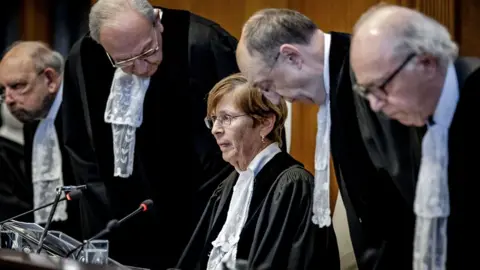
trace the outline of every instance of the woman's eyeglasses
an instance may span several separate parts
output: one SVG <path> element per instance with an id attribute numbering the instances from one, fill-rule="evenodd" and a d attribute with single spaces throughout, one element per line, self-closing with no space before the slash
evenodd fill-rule
<path id="1" fill-rule="evenodd" d="M 207 128 L 212 129 L 216 121 L 217 123 L 223 127 L 229 126 L 233 120 L 239 117 L 244 116 L 248 116 L 247 114 L 237 115 L 221 114 L 223 115 L 215 116 L 215 115 L 208 117 L 205 118 L 204 121 L 207 127 Z"/>

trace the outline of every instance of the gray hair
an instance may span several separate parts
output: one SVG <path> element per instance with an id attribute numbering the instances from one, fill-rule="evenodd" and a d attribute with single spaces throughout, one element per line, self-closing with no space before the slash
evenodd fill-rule
<path id="1" fill-rule="evenodd" d="M 5 55 L 14 48 L 19 47 L 25 47 L 29 48 L 28 52 L 29 56 L 32 60 L 35 66 L 36 71 L 40 71 L 46 68 L 51 68 L 55 70 L 59 74 L 63 74 L 64 64 L 64 57 L 58 52 L 53 50 L 45 43 L 38 41 L 16 41 L 9 46 L 6 50 L 4 54 Z"/>
<path id="2" fill-rule="evenodd" d="M 269 66 L 273 65 L 279 49 L 284 44 L 298 44 L 305 45 L 309 44 L 313 35 L 318 28 L 314 22 L 300 12 L 288 9 L 275 9 L 271 8 L 258 11 L 251 16 L 244 25 L 242 31 L 242 35 L 244 38 L 247 50 L 250 54 L 257 53 L 261 55 L 263 61 Z"/>
<path id="3" fill-rule="evenodd" d="M 155 17 L 154 10 L 151 4 L 146 0 L 98 0 L 91 9 L 89 16 L 89 23 L 90 37 L 98 43 L 100 43 L 100 30 L 103 26 L 115 24 L 115 16 L 119 13 L 133 10 L 136 11 L 143 16 L 149 21 L 153 24 L 155 21 Z"/>
<path id="4" fill-rule="evenodd" d="M 443 68 L 446 68 L 449 62 L 454 61 L 458 55 L 458 46 L 452 39 L 448 29 L 437 21 L 418 11 L 393 5 L 381 4 L 371 8 L 359 19 L 354 28 L 354 34 L 358 31 L 361 26 L 368 22 L 375 21 L 378 15 L 382 14 L 386 17 L 395 17 L 394 11 L 402 11 L 403 19 L 393 18 L 394 23 L 387 23 L 386 28 L 391 26 L 394 38 L 394 44 L 393 49 L 395 55 L 404 55 L 410 53 L 422 54 L 426 53 L 436 57 Z"/>

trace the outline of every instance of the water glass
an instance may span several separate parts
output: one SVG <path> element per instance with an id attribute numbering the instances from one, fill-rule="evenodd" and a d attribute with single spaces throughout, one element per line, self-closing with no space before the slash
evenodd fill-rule
<path id="1" fill-rule="evenodd" d="M 85 246 L 83 254 L 84 256 L 84 262 L 87 263 L 101 265 L 107 265 L 108 263 L 108 258 L 109 244 L 108 240 L 93 240 L 89 242 L 85 245 Z"/>

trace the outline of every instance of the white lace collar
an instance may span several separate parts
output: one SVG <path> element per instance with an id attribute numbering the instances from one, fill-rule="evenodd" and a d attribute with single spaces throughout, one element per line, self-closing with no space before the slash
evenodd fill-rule
<path id="1" fill-rule="evenodd" d="M 143 118 L 143 108 L 144 98 L 150 82 L 150 78 L 144 78 L 123 72 L 121 69 L 117 69 L 115 72 L 106 106 L 104 117 L 104 121 L 111 124 L 113 137 L 114 159 L 114 176 L 126 178 L 130 176 L 133 171 L 133 166 L 136 134 L 136 129 L 142 124 Z"/>
<path id="2" fill-rule="evenodd" d="M 237 248 L 239 238 L 248 217 L 249 208 L 253 192 L 254 180 L 259 171 L 277 154 L 281 151 L 277 143 L 272 143 L 258 154 L 255 157 L 250 163 L 246 170 L 239 172 L 239 177 L 233 189 L 233 194 L 230 202 L 226 220 L 217 238 L 212 242 L 213 248 L 210 254 L 207 268 L 208 270 L 221 269 L 223 263 L 227 264 L 231 269 L 235 268 Z"/>
<path id="3" fill-rule="evenodd" d="M 330 209 L 330 142 L 331 117 L 330 112 L 330 93 L 329 58 L 331 41 L 331 37 L 329 34 L 325 34 L 324 67 L 324 72 L 323 72 L 325 87 L 325 103 L 321 105 L 317 114 L 317 130 L 316 139 L 315 162 L 315 183 L 314 192 L 313 213 L 312 222 L 320 227 L 330 226 L 331 222 Z"/>
<path id="4" fill-rule="evenodd" d="M 58 186 L 63 186 L 62 160 L 59 142 L 55 126 L 55 120 L 62 102 L 63 94 L 63 79 L 61 85 L 55 97 L 55 99 L 48 113 L 46 118 L 41 120 L 35 132 L 32 148 L 32 176 L 34 196 L 34 207 L 36 208 L 52 202 L 56 196 L 55 191 Z M 61 201 L 57 206 L 53 219 L 55 221 L 67 219 L 66 206 L 66 201 Z M 34 217 L 36 223 L 46 223 L 51 207 L 48 207 L 35 212 Z"/>

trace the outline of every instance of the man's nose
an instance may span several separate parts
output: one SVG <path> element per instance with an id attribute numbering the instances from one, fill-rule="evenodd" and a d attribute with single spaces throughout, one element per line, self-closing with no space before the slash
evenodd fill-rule
<path id="1" fill-rule="evenodd" d="M 4 100 L 7 106 L 8 104 L 9 106 L 14 104 L 15 100 L 12 98 L 11 91 L 9 91 L 6 89 L 5 88 L 4 96 Z"/>
<path id="2" fill-rule="evenodd" d="M 148 70 L 148 63 L 145 61 L 140 59 L 136 59 L 134 63 L 134 73 L 141 74 L 143 74 L 147 72 Z"/>
<path id="3" fill-rule="evenodd" d="M 376 112 L 378 112 L 384 107 L 386 103 L 384 100 L 380 100 L 380 99 L 371 94 L 369 94 L 368 97 L 367 97 L 370 104 L 371 109 Z"/>

